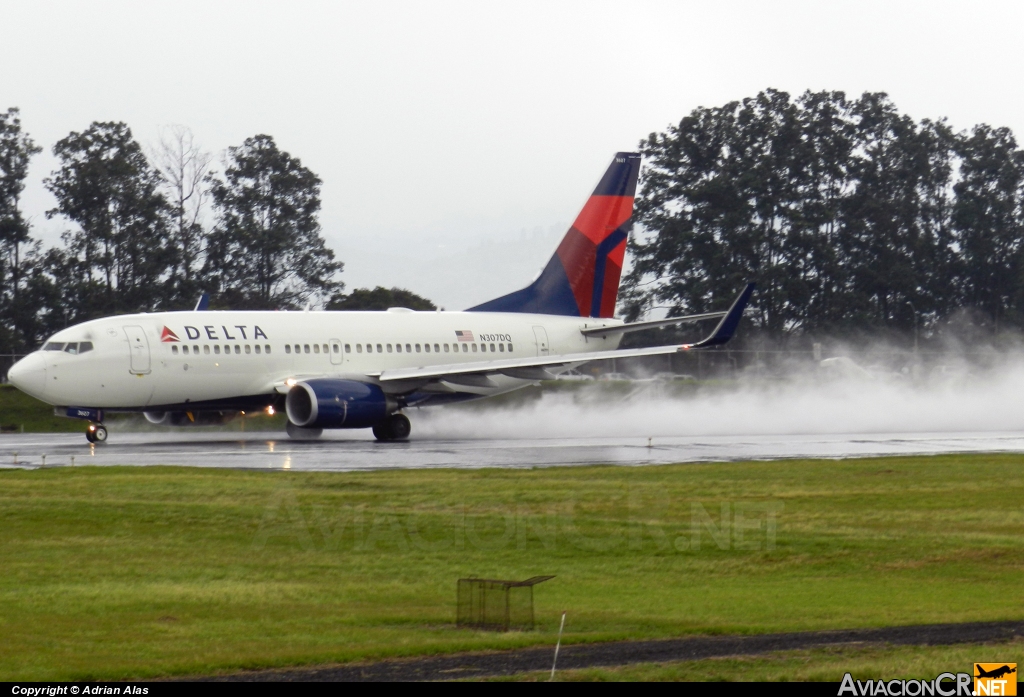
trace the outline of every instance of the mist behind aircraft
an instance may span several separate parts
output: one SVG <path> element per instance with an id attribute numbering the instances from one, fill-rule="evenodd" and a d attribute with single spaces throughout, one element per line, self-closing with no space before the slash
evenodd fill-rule
<path id="1" fill-rule="evenodd" d="M 480 439 L 723 436 L 812 434 L 1014 432 L 1024 430 L 1024 356 L 1005 356 L 995 367 L 983 369 L 948 360 L 914 374 L 864 372 L 859 375 L 841 375 L 812 368 L 776 380 L 750 378 L 734 387 L 707 387 L 687 396 L 668 396 L 656 382 L 636 382 L 628 396 L 611 397 L 602 384 L 586 384 L 576 393 L 546 392 L 536 401 L 507 406 L 460 408 L 457 419 L 448 410 L 412 412 L 419 436 L 427 438 Z"/>

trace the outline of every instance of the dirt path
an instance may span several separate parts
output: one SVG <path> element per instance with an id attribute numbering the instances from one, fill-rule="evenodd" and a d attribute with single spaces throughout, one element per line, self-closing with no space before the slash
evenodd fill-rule
<path id="1" fill-rule="evenodd" d="M 736 655 L 753 655 L 779 651 L 858 643 L 885 643 L 897 645 L 943 645 L 1003 641 L 1024 636 L 1024 621 L 907 626 L 875 629 L 788 633 L 745 636 L 694 637 L 665 640 L 628 641 L 562 646 L 557 667 L 563 669 L 700 659 Z M 472 653 L 409 659 L 399 659 L 369 663 L 241 673 L 205 678 L 198 680 L 249 682 L 326 681 L 424 681 L 519 674 L 525 672 L 550 670 L 554 647 L 544 647 L 498 652 Z"/>

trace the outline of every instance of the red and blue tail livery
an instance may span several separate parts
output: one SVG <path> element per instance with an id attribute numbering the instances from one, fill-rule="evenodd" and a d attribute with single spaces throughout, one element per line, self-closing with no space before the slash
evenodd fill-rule
<path id="1" fill-rule="evenodd" d="M 641 160 L 640 153 L 619 152 L 616 156 L 540 276 L 528 287 L 468 309 L 477 312 L 510 312 L 605 318 L 613 318 Z"/>

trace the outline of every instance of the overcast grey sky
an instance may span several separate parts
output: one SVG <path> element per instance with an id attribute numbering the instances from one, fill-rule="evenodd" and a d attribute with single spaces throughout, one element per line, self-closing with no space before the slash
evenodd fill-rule
<path id="1" fill-rule="evenodd" d="M 47 152 L 36 158 L 23 203 L 39 237 L 56 242 L 63 224 L 43 217 L 52 201 L 40 182 L 55 166 L 49 149 L 57 140 L 95 120 L 125 120 L 142 143 L 154 143 L 162 125 L 186 124 L 205 148 L 217 154 L 256 133 L 266 133 L 323 178 L 323 234 L 347 266 L 343 278 L 350 288 L 377 284 L 406 286 L 454 310 L 520 287 L 543 265 L 615 151 L 634 149 L 641 138 L 678 120 L 692 109 L 750 96 L 763 88 L 888 92 L 901 110 L 918 119 L 946 117 L 959 129 L 982 121 L 1024 132 L 1022 4 L 1007 2 L 515 2 L 187 2 L 15 2 L 0 0 L 0 108 L 21 107 L 23 126 Z"/>

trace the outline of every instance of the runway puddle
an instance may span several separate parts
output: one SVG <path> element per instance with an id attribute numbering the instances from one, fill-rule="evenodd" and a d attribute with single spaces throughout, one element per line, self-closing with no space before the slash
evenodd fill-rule
<path id="1" fill-rule="evenodd" d="M 91 449 L 80 434 L 3 436 L 0 440 L 0 467 L 37 467 L 56 466 L 85 465 L 171 465 L 307 471 L 347 471 L 377 469 L 439 467 L 470 468 L 495 467 L 507 468 L 598 464 L 641 465 L 689 462 L 803 458 L 838 458 L 895 455 L 994 452 L 1024 452 L 1024 432 L 771 435 L 677 437 L 633 438 L 624 437 L 493 440 L 414 440 L 404 444 L 377 443 L 371 440 L 348 440 L 334 433 L 317 442 L 291 442 L 283 433 L 247 434 L 245 438 L 224 439 L 223 434 L 113 434 L 106 444 Z"/>

